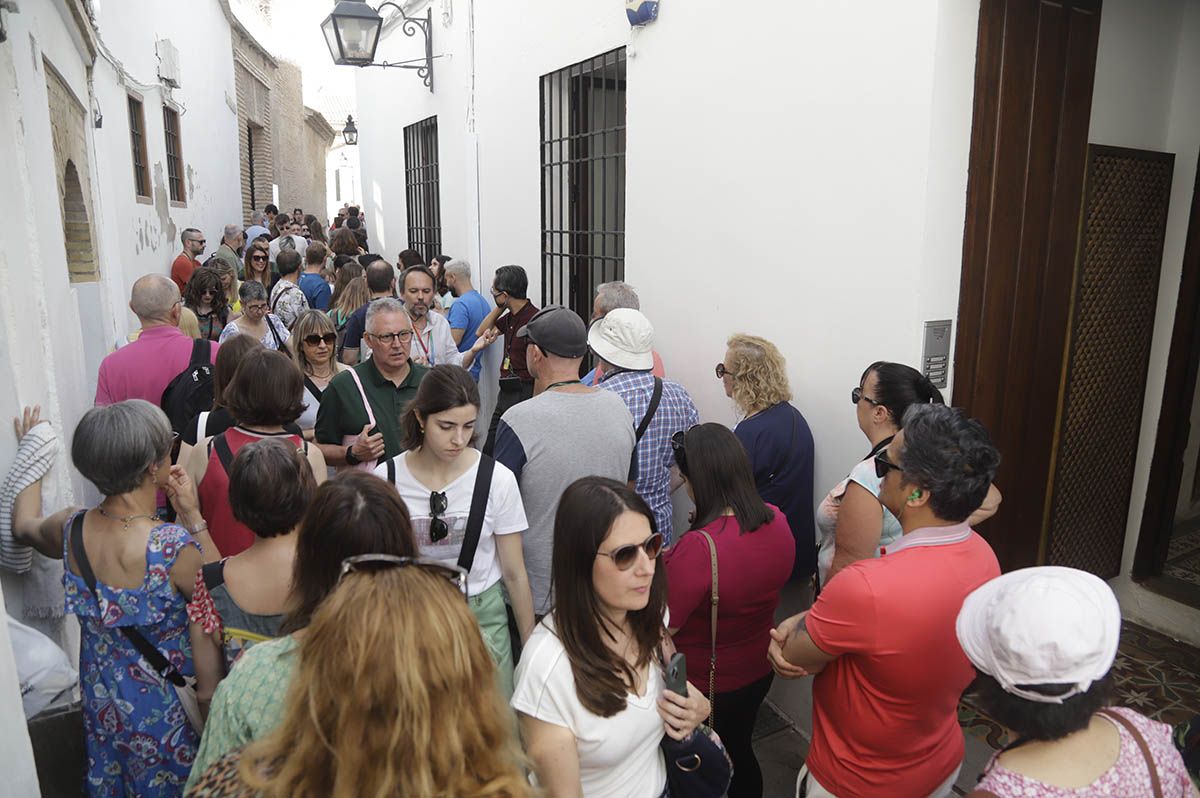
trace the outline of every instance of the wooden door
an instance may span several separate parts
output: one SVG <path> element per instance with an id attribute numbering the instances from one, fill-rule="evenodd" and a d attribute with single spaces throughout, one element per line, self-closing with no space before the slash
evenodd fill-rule
<path id="1" fill-rule="evenodd" d="M 1054 452 L 1062 403 L 1064 367 L 1087 156 L 1087 139 L 1101 11 L 1101 0 L 982 0 L 980 14 L 973 121 L 953 400 L 985 423 L 1004 458 L 996 481 L 1005 497 L 1001 512 L 982 528 L 1006 570 L 1043 561 Z"/>

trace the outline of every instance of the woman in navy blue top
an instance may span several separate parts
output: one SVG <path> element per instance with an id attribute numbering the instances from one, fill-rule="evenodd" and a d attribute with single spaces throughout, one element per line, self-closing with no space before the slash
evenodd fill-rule
<path id="1" fill-rule="evenodd" d="M 792 580 L 807 580 L 816 570 L 814 506 L 814 439 L 805 418 L 789 401 L 792 397 L 787 377 L 785 360 L 773 343 L 756 336 L 737 334 L 728 339 L 724 361 L 716 366 L 716 374 L 723 382 L 726 395 L 732 398 L 745 417 L 733 430 L 749 455 L 757 489 L 763 501 L 779 507 L 786 517 L 797 545 Z"/>

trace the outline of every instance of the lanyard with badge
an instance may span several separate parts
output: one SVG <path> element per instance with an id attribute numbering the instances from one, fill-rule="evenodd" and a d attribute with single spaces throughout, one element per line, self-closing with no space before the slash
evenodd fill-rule
<path id="1" fill-rule="evenodd" d="M 416 329 L 415 321 L 409 313 L 410 324 L 412 325 L 413 337 L 420 346 L 424 356 L 427 365 L 431 366 L 435 365 L 431 352 L 431 346 L 427 345 L 424 340 L 424 335 Z M 426 330 L 430 336 L 430 344 L 432 344 L 432 331 L 430 323 L 427 317 L 426 322 Z"/>

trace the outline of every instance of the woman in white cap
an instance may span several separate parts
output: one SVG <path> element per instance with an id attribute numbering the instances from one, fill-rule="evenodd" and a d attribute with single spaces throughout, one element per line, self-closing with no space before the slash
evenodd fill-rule
<path id="1" fill-rule="evenodd" d="M 1017 734 L 1017 741 L 994 756 L 972 796 L 979 798 L 1129 796 L 1184 798 L 1197 795 L 1171 737 L 1171 728 L 1127 708 L 1107 708 L 1110 691 L 1109 673 L 1117 653 L 1121 619 L 1117 600 L 1103 579 L 1071 568 L 1048 566 L 1016 570 L 986 583 L 967 597 L 957 619 L 957 635 L 965 653 L 980 673 L 973 687 L 985 712 Z"/>

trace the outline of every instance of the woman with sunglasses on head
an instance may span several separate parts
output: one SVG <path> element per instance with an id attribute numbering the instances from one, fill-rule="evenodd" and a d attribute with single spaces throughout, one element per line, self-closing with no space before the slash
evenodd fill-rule
<path id="1" fill-rule="evenodd" d="M 471 448 L 480 401 L 477 385 L 465 369 L 444 363 L 427 372 L 401 419 L 404 452 L 375 469 L 376 475 L 393 483 L 407 506 L 422 555 L 469 569 L 468 598 L 498 669 L 499 682 L 506 698 L 512 695 L 514 666 L 505 596 L 513 609 L 522 644 L 535 626 L 532 597 L 523 559 L 522 534 L 528 527 L 517 480 L 508 468 Z M 476 491 L 487 491 L 477 538 L 472 541 L 468 535 Z"/>
<path id="2" fill-rule="evenodd" d="M 831 490 L 820 504 L 816 514 L 818 549 L 818 577 L 820 585 L 824 585 L 843 568 L 853 562 L 879 556 L 879 549 L 898 539 L 902 533 L 900 523 L 878 499 L 882 480 L 876 472 L 874 457 L 888 446 L 901 427 L 904 414 L 911 405 L 944 403 L 942 395 L 929 379 L 915 369 L 903 364 L 879 361 L 868 366 L 850 397 L 856 409 L 858 425 L 872 447 L 867 456 L 852 469 L 849 475 Z M 1001 499 L 993 485 L 984 504 L 969 520 L 973 526 L 993 515 Z"/>
<path id="3" fill-rule="evenodd" d="M 346 471 L 317 487 L 297 533 L 295 561 L 287 610 L 277 639 L 259 643 L 244 652 L 237 665 L 220 683 L 212 700 L 204 734 L 189 781 L 189 788 L 209 766 L 229 752 L 271 732 L 283 718 L 287 691 L 297 664 L 296 651 L 321 604 L 337 586 L 344 559 L 368 554 L 413 558 L 419 556 L 407 510 L 395 491 L 387 483 L 361 471 Z M 356 680 L 327 685 L 331 690 L 345 692 Z M 362 644 L 367 637 L 348 638 L 342 649 Z M 408 617 L 407 612 L 389 616 L 390 621 Z M 360 613 L 371 609 L 364 605 L 357 608 Z"/>
<path id="4" fill-rule="evenodd" d="M 340 582 L 315 613 L 298 650 L 298 661 L 278 728 L 262 740 L 228 753 L 198 778 L 190 795 L 196 798 L 226 798 L 260 796 L 451 796 L 458 798 L 525 798 L 533 793 L 523 773 L 523 759 L 495 681 L 492 663 L 458 585 L 446 576 L 460 577 L 440 564 L 381 555 L 366 555 L 345 560 Z"/>
<path id="5" fill-rule="evenodd" d="M 562 495 L 555 520 L 552 577 L 555 594 L 553 611 L 537 625 L 522 654 L 512 706 L 518 711 L 523 738 L 539 784 L 550 798 L 657 798 L 666 794 L 666 766 L 660 746 L 664 733 L 677 741 L 686 739 L 710 714 L 710 706 L 702 691 L 689 682 L 686 697 L 665 689 L 660 657 L 667 603 L 666 572 L 656 566 L 664 538 L 654 530 L 654 515 L 644 501 L 624 484 L 600 477 L 587 477 L 574 482 Z"/>
<path id="6" fill-rule="evenodd" d="M 324 390 L 336 374 L 349 368 L 336 360 L 337 333 L 329 316 L 318 310 L 309 309 L 299 314 L 292 330 L 293 339 L 299 343 L 294 346 L 293 357 L 303 376 L 305 411 L 297 421 L 306 440 L 313 441 L 317 413 Z"/>
<path id="7" fill-rule="evenodd" d="M 733 430 L 748 454 L 757 490 L 762 500 L 783 510 L 795 542 L 795 553 L 792 577 L 797 580 L 809 580 L 816 568 L 815 533 L 813 519 L 814 495 L 814 440 L 806 418 L 789 402 L 792 398 L 784 358 L 774 343 L 756 336 L 736 334 L 729 338 L 724 360 L 716 366 L 716 376 L 722 381 L 726 395 L 732 398 L 742 418 Z"/>
<path id="8" fill-rule="evenodd" d="M 252 530 L 255 540 L 242 553 L 204 566 L 196 573 L 195 586 L 187 609 L 197 680 L 197 699 L 205 712 L 216 687 L 246 650 L 258 643 L 278 636 L 290 589 L 296 549 L 296 530 L 309 504 L 316 486 L 309 460 L 289 442 L 269 438 L 246 444 L 232 461 L 229 477 L 229 502 L 234 518 Z"/>
<path id="9" fill-rule="evenodd" d="M 219 339 L 221 343 L 233 336 L 239 334 L 249 335 L 260 341 L 265 348 L 287 352 L 291 333 L 281 319 L 269 311 L 269 304 L 266 290 L 261 283 L 255 280 L 246 280 L 239 288 L 239 294 L 243 305 L 244 313 L 227 324 L 222 331 Z"/>
<path id="10" fill-rule="evenodd" d="M 663 557 L 668 579 L 671 626 L 675 645 L 686 656 L 693 679 L 714 692 L 713 722 L 733 763 L 733 778 L 728 791 L 729 798 L 762 797 L 762 774 L 750 742 L 757 713 L 773 681 L 773 672 L 764 654 L 771 642 L 770 633 L 782 589 L 790 575 L 796 547 L 785 517 L 775 506 L 764 503 L 757 492 L 748 458 L 733 433 L 721 424 L 707 423 L 676 434 L 671 440 L 676 464 L 696 509 L 692 530 L 685 533 Z M 720 598 L 714 611 L 711 599 L 714 593 Z M 717 613 L 715 640 L 712 613 Z M 716 586 L 713 579 L 714 558 L 717 571 Z"/>
<path id="11" fill-rule="evenodd" d="M 229 320 L 230 312 L 220 274 L 215 268 L 204 266 L 194 271 L 185 288 L 183 299 L 184 306 L 191 310 L 196 316 L 201 337 L 216 342 Z"/>

